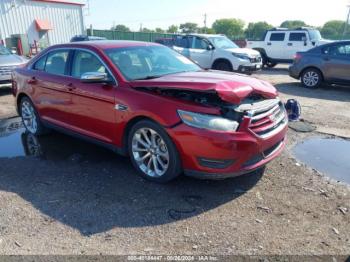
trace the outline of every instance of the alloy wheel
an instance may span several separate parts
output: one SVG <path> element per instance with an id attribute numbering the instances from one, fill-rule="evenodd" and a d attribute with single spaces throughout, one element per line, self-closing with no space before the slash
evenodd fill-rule
<path id="1" fill-rule="evenodd" d="M 141 171 L 148 176 L 154 178 L 163 176 L 167 172 L 169 165 L 169 152 L 165 142 L 161 136 L 154 130 L 150 128 L 139 128 L 134 134 L 132 138 L 132 155 Z"/>
<path id="2" fill-rule="evenodd" d="M 29 101 L 23 101 L 21 104 L 21 114 L 25 128 L 31 133 L 33 134 L 37 133 L 38 129 L 38 125 L 37 118 L 35 112 L 35 110 Z"/>
<path id="3" fill-rule="evenodd" d="M 305 73 L 303 77 L 303 83 L 308 87 L 316 87 L 320 80 L 319 74 L 317 72 L 313 71 L 309 71 Z"/>

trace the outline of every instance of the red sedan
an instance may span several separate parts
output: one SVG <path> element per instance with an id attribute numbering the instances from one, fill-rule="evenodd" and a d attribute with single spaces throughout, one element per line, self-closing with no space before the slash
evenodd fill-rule
<path id="1" fill-rule="evenodd" d="M 277 95 L 276 89 L 268 83 L 251 77 L 230 73 L 204 70 L 185 57 L 166 47 L 156 44 L 126 41 L 96 41 L 75 43 L 53 46 L 45 50 L 22 68 L 17 68 L 13 74 L 13 90 L 19 113 L 27 130 L 34 135 L 44 134 L 48 129 L 54 129 L 89 140 L 107 147 L 121 154 L 130 156 L 133 164 L 142 177 L 157 182 L 166 182 L 183 173 L 201 178 L 223 178 L 241 175 L 260 168 L 279 155 L 284 147 L 288 121 L 284 107 Z"/>

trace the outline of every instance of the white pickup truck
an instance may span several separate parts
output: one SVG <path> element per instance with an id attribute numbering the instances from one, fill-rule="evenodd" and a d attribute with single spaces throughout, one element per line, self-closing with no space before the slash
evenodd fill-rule
<path id="1" fill-rule="evenodd" d="M 249 73 L 262 69 L 262 59 L 260 53 L 254 50 L 246 48 L 241 48 L 225 36 L 223 35 L 195 34 L 190 35 L 183 35 L 177 36 L 173 39 L 172 48 L 182 54 L 191 59 L 205 69 L 212 69 L 226 71 L 235 71 L 245 73 Z"/>
<path id="2" fill-rule="evenodd" d="M 263 64 L 269 67 L 273 67 L 279 63 L 292 63 L 296 53 L 306 51 L 314 47 L 331 42 L 332 41 L 323 39 L 319 31 L 315 29 L 306 27 L 303 27 L 291 30 L 284 28 L 276 28 L 266 31 L 264 38 L 260 41 L 247 41 L 247 47 L 259 51 L 261 55 L 263 60 Z"/>

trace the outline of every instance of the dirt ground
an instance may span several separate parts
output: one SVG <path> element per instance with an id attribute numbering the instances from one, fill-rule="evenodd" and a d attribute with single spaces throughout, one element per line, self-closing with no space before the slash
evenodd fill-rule
<path id="1" fill-rule="evenodd" d="M 302 105 L 303 119 L 318 128 L 312 133 L 300 133 L 289 130 L 287 148 L 281 156 L 266 167 L 264 174 L 258 172 L 237 178 L 221 181 L 205 181 L 182 177 L 167 185 L 158 185 L 144 181 L 136 175 L 129 160 L 90 144 L 56 133 L 39 139 L 42 157 L 32 157 L 0 158 L 0 254 L 112 254 L 123 255 L 127 254 L 180 255 L 188 254 L 225 255 L 233 254 L 266 255 L 286 254 L 295 255 L 350 255 L 350 187 L 326 178 L 317 171 L 297 161 L 292 154 L 293 146 L 308 137 L 337 135 L 350 138 L 350 88 L 326 87 L 316 90 L 308 90 L 301 87 L 298 82 L 288 77 L 285 65 L 275 69 L 259 73 L 257 77 L 267 80 L 276 85 L 282 99 L 297 98 Z M 0 95 L 0 118 L 4 119 L 15 114 L 11 95 L 3 91 Z M 14 148 L 23 148 L 27 137 L 20 128 L 9 143 Z M 3 151 L 0 139 L 0 155 L 11 154 Z"/>

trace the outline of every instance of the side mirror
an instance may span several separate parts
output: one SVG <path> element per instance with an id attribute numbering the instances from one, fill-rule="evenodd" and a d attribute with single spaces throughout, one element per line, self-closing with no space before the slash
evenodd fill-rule
<path id="1" fill-rule="evenodd" d="M 96 72 L 87 72 L 83 74 L 80 79 L 82 83 L 106 83 L 110 82 L 108 79 L 108 78 L 106 73 Z"/>
<path id="2" fill-rule="evenodd" d="M 207 50 L 210 51 L 215 49 L 213 45 L 209 44 L 207 47 Z"/>

